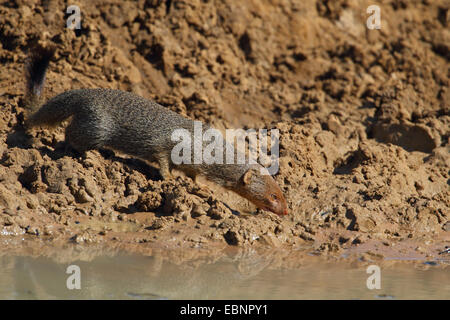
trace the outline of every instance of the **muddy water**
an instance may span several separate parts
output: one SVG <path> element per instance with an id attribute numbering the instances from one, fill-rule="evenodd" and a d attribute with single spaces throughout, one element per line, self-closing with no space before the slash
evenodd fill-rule
<path id="1" fill-rule="evenodd" d="M 0 257 L 0 299 L 177 299 L 450 299 L 450 271 L 448 260 L 438 259 L 427 261 L 379 261 L 373 264 L 380 266 L 380 289 L 368 290 L 367 279 L 372 275 L 367 273 L 367 267 L 371 264 L 354 261 L 326 261 L 322 258 L 310 257 L 293 267 L 274 264 L 272 258 L 256 255 L 237 258 L 222 257 L 214 261 L 186 261 L 181 263 L 167 260 L 157 256 L 133 256 L 120 254 L 112 256 L 98 256 L 88 261 L 77 260 L 63 263 L 57 262 L 53 259 L 41 257 L 7 256 Z M 75 273 L 65 273 L 70 265 L 78 265 L 80 273 L 80 289 L 68 289 L 67 284 L 76 286 Z"/>

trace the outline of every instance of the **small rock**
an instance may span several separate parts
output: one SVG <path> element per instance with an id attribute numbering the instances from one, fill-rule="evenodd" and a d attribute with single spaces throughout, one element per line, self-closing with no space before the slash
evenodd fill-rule
<path id="1" fill-rule="evenodd" d="M 234 245 L 236 246 L 243 242 L 242 241 L 242 236 L 239 235 L 238 232 L 230 230 L 224 234 L 224 238 L 226 242 L 230 245 Z"/>
<path id="2" fill-rule="evenodd" d="M 447 221 L 447 222 L 443 224 L 443 230 L 446 231 L 450 231 L 450 221 Z"/>

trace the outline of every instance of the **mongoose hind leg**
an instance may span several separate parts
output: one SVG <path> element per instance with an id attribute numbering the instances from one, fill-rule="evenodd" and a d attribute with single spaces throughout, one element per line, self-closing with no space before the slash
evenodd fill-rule
<path id="1" fill-rule="evenodd" d="M 88 121 L 81 121 L 74 119 L 65 130 L 65 139 L 68 144 L 74 149 L 80 153 L 84 153 L 87 151 L 97 149 L 97 150 L 105 145 L 105 140 L 104 135 L 100 129 L 97 129 L 93 123 Z"/>

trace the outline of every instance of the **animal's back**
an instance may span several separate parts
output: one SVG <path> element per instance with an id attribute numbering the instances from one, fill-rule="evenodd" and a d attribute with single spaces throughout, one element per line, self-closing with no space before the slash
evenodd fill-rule
<path id="1" fill-rule="evenodd" d="M 58 123 L 68 117 L 74 116 L 67 130 L 67 139 L 77 150 L 82 151 L 102 147 L 110 148 L 143 158 L 154 158 L 155 152 L 162 152 L 174 144 L 170 138 L 173 131 L 178 128 L 184 128 L 192 131 L 193 121 L 182 116 L 154 102 L 129 92 L 111 89 L 97 88 L 99 89 L 80 89 L 70 90 L 53 97 L 34 114 L 32 120 L 34 125 Z"/>

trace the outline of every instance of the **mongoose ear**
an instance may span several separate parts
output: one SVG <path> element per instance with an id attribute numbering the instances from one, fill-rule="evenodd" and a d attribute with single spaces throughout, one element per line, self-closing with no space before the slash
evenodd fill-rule
<path id="1" fill-rule="evenodd" d="M 252 177 L 257 173 L 255 169 L 252 168 L 250 169 L 246 172 L 245 173 L 243 176 L 243 182 L 245 185 L 250 184 L 251 180 Z"/>

